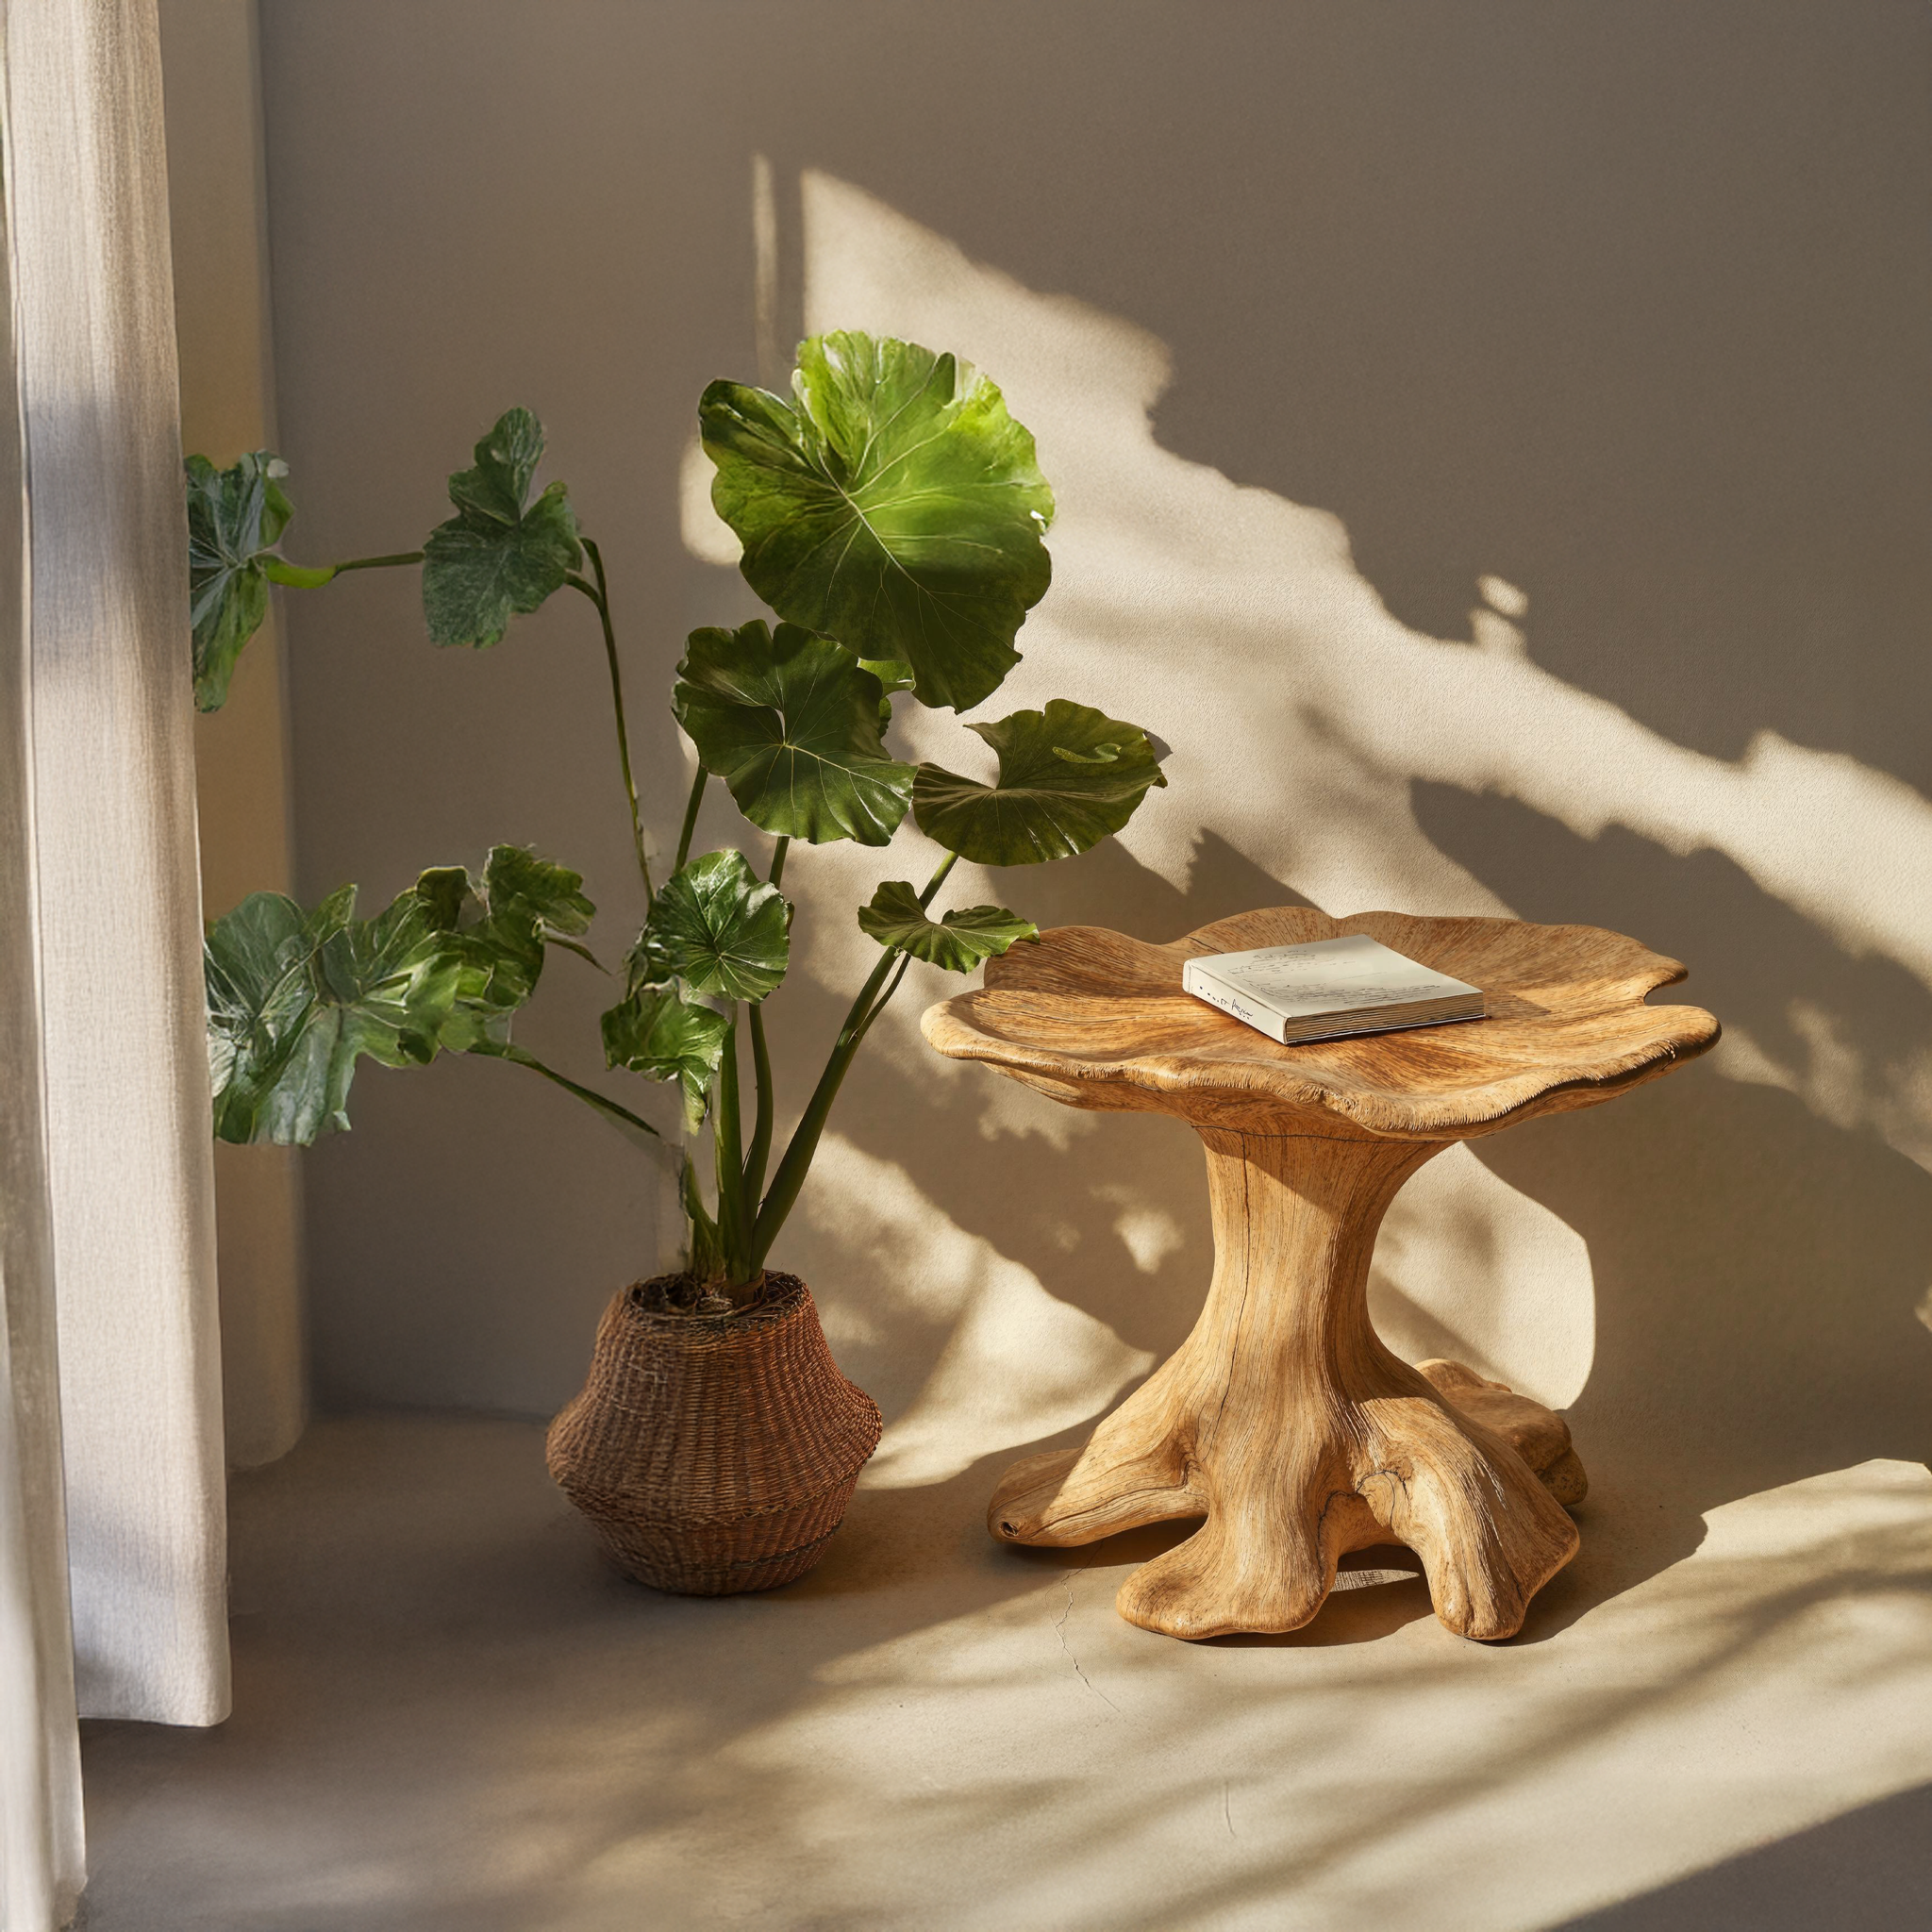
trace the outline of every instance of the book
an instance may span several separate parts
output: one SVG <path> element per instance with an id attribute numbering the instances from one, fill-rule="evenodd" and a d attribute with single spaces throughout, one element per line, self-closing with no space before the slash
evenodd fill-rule
<path id="1" fill-rule="evenodd" d="M 1439 973 L 1361 934 L 1331 940 L 1191 958 L 1183 964 L 1184 990 L 1285 1044 L 1485 1018 L 1485 997 L 1479 989 Z"/>

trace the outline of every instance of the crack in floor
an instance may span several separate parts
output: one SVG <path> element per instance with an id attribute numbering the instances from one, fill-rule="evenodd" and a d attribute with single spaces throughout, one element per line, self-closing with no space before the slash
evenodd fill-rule
<path id="1" fill-rule="evenodd" d="M 1063 1574 L 1067 1588 L 1066 1603 L 1056 1622 L 1056 1630 L 1064 1655 L 1084 1686 L 1118 1713 L 1120 1707 L 1094 1685 L 1071 1649 L 1067 1637 L 1066 1626 L 1074 1605 L 1074 1580 L 1085 1566 L 1079 1566 Z"/>

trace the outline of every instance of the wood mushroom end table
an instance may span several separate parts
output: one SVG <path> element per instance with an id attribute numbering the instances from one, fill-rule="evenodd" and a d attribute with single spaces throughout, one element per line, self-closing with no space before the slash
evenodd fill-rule
<path id="1" fill-rule="evenodd" d="M 1205 1307 L 1188 1341 L 1075 1449 L 1027 1457 L 1008 1470 L 989 1510 L 994 1535 L 1028 1545 L 1074 1546 L 1165 1519 L 1206 1518 L 1193 1535 L 1129 1576 L 1116 1601 L 1128 1622 L 1185 1639 L 1295 1629 L 1312 1618 L 1333 1586 L 1341 1554 L 1386 1541 L 1407 1545 L 1421 1558 L 1439 1620 L 1472 1639 L 1504 1639 L 1520 1629 L 1530 1598 L 1577 1550 L 1577 1531 L 1561 1505 L 1581 1500 L 1585 1479 L 1561 1417 L 1453 1361 L 1408 1366 L 1381 1343 L 1367 1316 L 1366 1284 L 1378 1223 L 1406 1178 L 1444 1147 L 1535 1116 L 1594 1105 L 1668 1071 L 1715 1043 L 1719 1024 L 1698 1008 L 1645 1005 L 1647 992 L 1684 976 L 1684 968 L 1623 936 L 1592 927 L 1372 912 L 1337 920 L 1309 908 L 1278 908 L 1225 919 L 1162 946 L 1091 926 L 1057 929 L 988 963 L 985 987 L 931 1008 L 922 1023 L 928 1042 L 1082 1108 L 1159 1110 L 1187 1120 L 1205 1141 L 1217 1257 Z M 1359 932 L 1487 992 L 1488 1019 L 1286 1047 L 1183 992 L 1182 964 L 1189 956 L 1301 942 Z"/>

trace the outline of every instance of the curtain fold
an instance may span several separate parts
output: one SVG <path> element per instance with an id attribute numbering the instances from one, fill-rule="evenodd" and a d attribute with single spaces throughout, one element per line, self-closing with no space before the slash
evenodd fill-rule
<path id="1" fill-rule="evenodd" d="M 42 1048 L 33 826 L 28 525 L 12 266 L 12 156 L 0 125 L 0 1927 L 6 1932 L 43 1932 L 68 1923 L 84 1878 L 80 1774 L 72 1656 L 58 1415 L 58 1374 Z"/>
<path id="2" fill-rule="evenodd" d="M 186 566 L 158 25 L 153 0 L 5 0 L 21 371 L 31 528 L 32 774 L 51 1204 L 75 1673 L 81 1714 L 209 1724 L 227 1714 L 225 1499 L 190 690 L 186 658 Z"/>

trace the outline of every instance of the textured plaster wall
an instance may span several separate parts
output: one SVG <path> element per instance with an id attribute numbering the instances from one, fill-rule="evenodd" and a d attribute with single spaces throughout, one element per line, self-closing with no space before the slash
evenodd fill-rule
<path id="1" fill-rule="evenodd" d="M 291 554 L 326 558 L 411 544 L 443 513 L 441 480 L 501 408 L 528 403 L 612 569 L 648 813 L 668 840 L 688 771 L 661 701 L 685 630 L 754 608 L 685 482 L 696 392 L 811 325 L 887 327 L 974 356 L 1006 386 L 1060 493 L 1055 582 L 992 713 L 1058 693 L 1114 706 L 1172 741 L 1171 779 L 1123 841 L 1053 873 L 969 880 L 1048 923 L 1095 921 L 1161 941 L 1237 908 L 1286 900 L 1604 923 L 1683 958 L 1729 1036 L 1716 1059 L 1596 1112 L 1529 1125 L 1434 1163 L 1391 1216 L 1374 1291 L 1385 1330 L 1413 1353 L 1457 1352 L 1566 1405 L 1596 1481 L 1656 1491 L 1641 1574 L 1693 1548 L 1710 1507 L 1874 1457 L 1926 1456 L 1932 1217 L 1932 569 L 1921 527 L 1929 475 L 1927 21 L 1891 5 L 1222 7 L 818 4 L 269 5 L 262 43 L 280 431 L 299 509 Z M 874 1480 L 925 1484 L 1090 1416 L 1186 1331 L 1209 1259 L 1198 1155 L 1171 1123 L 1073 1116 L 925 1053 L 912 1026 L 929 982 L 852 1080 L 789 1257 L 818 1287 L 841 1359 L 894 1423 Z M 549 1412 L 575 1385 L 601 1302 L 659 1256 L 657 1175 L 572 1101 L 503 1066 L 455 1062 L 420 1074 L 362 1074 L 355 1130 L 304 1159 L 315 1369 L 321 1399 Z M 485 655 L 424 643 L 410 578 L 374 574 L 286 607 L 301 891 L 354 880 L 383 900 L 422 868 L 516 840 L 582 867 L 614 954 L 639 913 L 590 611 L 560 600 Z M 904 865 L 799 853 L 800 964 L 774 1014 L 793 1094 L 864 963 L 848 893 L 928 862 L 908 837 Z M 607 988 L 563 958 L 523 1037 L 582 1074 Z M 753 198 L 770 183 L 764 326 Z"/>

